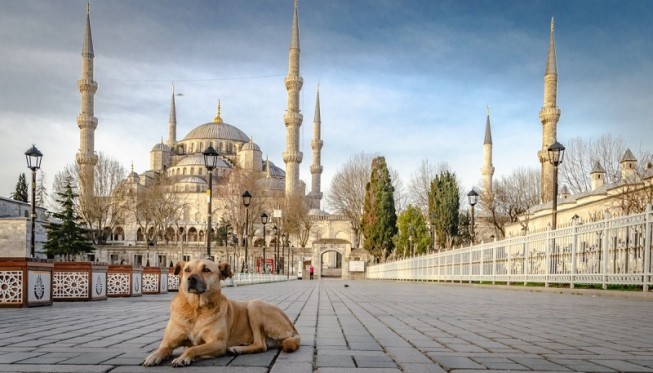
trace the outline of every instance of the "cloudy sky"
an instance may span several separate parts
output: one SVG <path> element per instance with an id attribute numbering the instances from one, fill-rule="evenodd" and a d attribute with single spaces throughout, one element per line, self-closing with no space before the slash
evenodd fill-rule
<path id="1" fill-rule="evenodd" d="M 562 112 L 558 128 L 559 142 L 579 136 L 595 138 L 605 133 L 623 137 L 633 150 L 653 149 L 653 1 L 563 1 L 479 0 L 469 1 L 403 0 L 300 0 L 301 74 L 305 80 L 300 99 L 303 113 L 301 178 L 310 184 L 311 140 L 316 87 L 320 84 L 323 149 L 323 191 L 327 191 L 334 173 L 352 156 L 361 152 L 381 154 L 407 184 L 423 159 L 435 164 L 446 161 L 467 188 L 479 185 L 486 107 L 490 105 L 494 147 L 495 179 L 519 167 L 539 167 L 536 154 L 541 142 L 541 124 L 537 115 L 543 103 L 543 77 L 549 40 L 549 20 L 555 16 L 559 81 L 558 104 Z M 183 95 L 177 98 L 178 139 L 200 124 L 211 121 L 221 99 L 223 120 L 240 128 L 258 143 L 267 157 L 281 167 L 285 140 L 283 118 L 287 97 L 283 79 L 287 72 L 293 0 L 225 0 L 147 1 L 91 1 L 91 19 L 95 58 L 95 79 L 99 85 L 94 112 L 99 121 L 95 135 L 96 150 L 119 160 L 128 169 L 132 161 L 137 173 L 149 169 L 149 149 L 166 137 L 172 81 Z M 0 196 L 9 197 L 21 172 L 28 172 L 23 153 L 34 143 L 44 154 L 42 166 L 49 181 L 73 160 L 80 144 L 76 118 L 81 108 L 77 81 L 80 77 L 82 37 L 85 24 L 86 0 L 42 1 L 0 1 Z"/>

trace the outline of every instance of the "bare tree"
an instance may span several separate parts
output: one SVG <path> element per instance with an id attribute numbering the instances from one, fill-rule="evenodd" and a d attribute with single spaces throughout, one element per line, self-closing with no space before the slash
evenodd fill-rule
<path id="1" fill-rule="evenodd" d="M 621 137 L 615 137 L 608 134 L 602 136 L 597 139 L 589 139 L 578 137 L 570 139 L 565 145 L 566 148 L 563 162 L 559 168 L 559 173 L 560 185 L 566 185 L 571 193 L 575 194 L 592 190 L 591 189 L 590 173 L 597 161 L 606 170 L 605 181 L 608 184 L 616 183 L 620 178 L 619 162 L 627 148 L 624 141 Z"/>
<path id="2" fill-rule="evenodd" d="M 82 217 L 87 226 L 93 233 L 93 244 L 103 244 L 112 230 L 119 224 L 124 223 L 124 206 L 114 194 L 117 190 L 126 176 L 126 171 L 117 160 L 109 157 L 99 152 L 95 169 L 94 190 L 94 196 L 81 196 L 74 201 L 77 214 Z M 61 193 L 64 189 L 66 181 L 69 177 L 73 187 L 78 188 L 81 184 L 81 175 L 79 166 L 75 164 L 69 164 L 61 171 L 55 175 L 53 186 L 54 194 Z M 85 198 L 85 203 L 81 203 L 81 198 Z"/>
<path id="3" fill-rule="evenodd" d="M 493 190 L 493 200 L 485 193 L 481 193 L 481 207 L 491 222 L 500 233 L 502 237 L 506 235 L 504 226 L 509 223 L 519 222 L 526 231 L 528 228 L 528 220 L 518 218 L 531 207 L 539 204 L 540 200 L 540 171 L 534 168 L 529 169 L 521 168 L 512 172 L 509 176 L 505 176 L 494 183 Z"/>
<path id="4" fill-rule="evenodd" d="M 426 159 L 421 161 L 420 166 L 411 176 L 408 186 L 408 203 L 421 209 L 425 217 L 428 209 L 428 197 L 431 183 L 437 175 L 444 171 L 448 171 L 449 167 L 445 161 L 437 165 L 431 163 Z"/>
<path id="5" fill-rule="evenodd" d="M 408 204 L 408 196 L 405 190 L 404 183 L 399 174 L 398 171 L 392 168 L 389 168 L 390 175 L 392 184 L 394 191 L 395 210 L 399 213 L 405 210 Z"/>
<path id="6" fill-rule="evenodd" d="M 254 224 L 260 220 L 260 216 L 263 211 L 270 211 L 277 201 L 270 196 L 272 193 L 265 182 L 265 179 L 260 179 L 256 173 L 249 171 L 236 168 L 229 173 L 228 178 L 225 183 L 221 183 L 214 191 L 214 195 L 216 199 L 215 207 L 213 212 L 219 211 L 222 212 L 221 219 L 230 225 L 233 229 L 240 245 L 244 236 L 247 210 L 243 203 L 242 194 L 247 190 L 252 196 L 249 207 L 248 234 L 247 240 L 252 238 Z"/>
<path id="7" fill-rule="evenodd" d="M 337 213 L 345 216 L 350 222 L 355 235 L 355 239 L 354 246 L 358 248 L 360 240 L 360 226 L 364 203 L 365 195 L 365 187 L 370 178 L 371 168 L 371 162 L 375 155 L 361 153 L 351 157 L 338 171 L 332 179 L 330 188 L 325 199 L 326 204 Z"/>
<path id="8" fill-rule="evenodd" d="M 285 231 L 296 236 L 298 240 L 298 244 L 301 248 L 305 248 L 307 242 L 310 236 L 311 229 L 314 223 L 309 214 L 310 209 L 304 198 L 298 194 L 289 198 L 286 202 L 285 213 L 283 217 L 283 226 Z"/>

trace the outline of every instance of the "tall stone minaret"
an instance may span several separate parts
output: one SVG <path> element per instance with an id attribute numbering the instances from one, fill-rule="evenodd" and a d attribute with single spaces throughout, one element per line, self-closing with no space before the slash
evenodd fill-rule
<path id="1" fill-rule="evenodd" d="M 483 192 L 491 201 L 493 198 L 493 191 L 492 186 L 493 180 L 493 176 L 495 169 L 492 163 L 492 142 L 490 118 L 490 109 L 488 105 L 487 110 L 487 115 L 483 148 L 483 166 L 481 170 L 483 185 Z"/>
<path id="2" fill-rule="evenodd" d="M 303 156 L 299 149 L 299 142 L 300 138 L 299 133 L 303 118 L 299 108 L 299 96 L 303 83 L 303 79 L 300 75 L 300 56 L 299 37 L 298 14 L 298 5 L 297 0 L 295 0 L 294 14 L 292 26 L 290 47 L 289 52 L 289 68 L 285 83 L 288 94 L 288 106 L 284 118 L 286 129 L 286 149 L 283 153 L 283 158 L 286 168 L 285 188 L 286 198 L 299 192 L 299 169 Z"/>
<path id="3" fill-rule="evenodd" d="M 323 169 L 321 162 L 321 150 L 323 146 L 323 142 L 321 139 L 321 120 L 320 111 L 319 90 L 319 86 L 318 84 L 316 99 L 314 118 L 313 139 L 311 143 L 313 160 L 310 169 L 312 176 L 312 189 L 309 196 L 311 201 L 311 208 L 320 209 L 320 202 L 322 198 L 321 185 L 321 176 Z"/>
<path id="4" fill-rule="evenodd" d="M 76 161 L 80 169 L 80 195 L 83 201 L 87 198 L 94 196 L 94 169 L 97 162 L 97 156 L 94 149 L 94 132 L 97 127 L 98 120 L 94 115 L 94 96 L 98 87 L 97 83 L 93 79 L 93 63 L 94 55 L 91 32 L 90 17 L 90 2 L 87 5 L 87 17 L 82 52 L 82 75 L 78 83 L 81 96 L 81 112 L 77 118 L 77 123 L 80 130 L 80 147 L 76 157 Z"/>
<path id="5" fill-rule="evenodd" d="M 541 164 L 541 199 L 543 203 L 547 202 L 552 200 L 553 168 L 549 161 L 548 152 L 548 147 L 557 141 L 557 124 L 559 120 L 561 112 L 557 105 L 557 85 L 558 79 L 556 63 L 556 56 L 554 38 L 554 21 L 552 17 L 550 28 L 550 42 L 544 80 L 544 105 L 540 111 L 539 115 L 543 128 L 542 143 L 542 147 L 538 154 L 538 158 Z"/>
<path id="6" fill-rule="evenodd" d="M 175 98 L 175 94 L 174 83 L 172 86 L 172 94 L 170 110 L 169 123 L 168 134 L 167 145 L 172 149 L 176 142 L 176 111 Z"/>

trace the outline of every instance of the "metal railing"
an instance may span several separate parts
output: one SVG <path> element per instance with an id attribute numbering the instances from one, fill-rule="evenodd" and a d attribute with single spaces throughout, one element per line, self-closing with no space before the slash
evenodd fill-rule
<path id="1" fill-rule="evenodd" d="M 576 285 L 599 285 L 605 290 L 610 285 L 631 285 L 642 286 L 644 292 L 649 290 L 653 284 L 653 275 L 651 265 L 653 212 L 649 204 L 647 212 L 612 218 L 607 214 L 605 220 L 583 224 L 575 223 L 569 227 L 521 236 L 443 252 L 428 254 L 371 266 L 367 270 L 366 279 L 433 281 L 445 281 L 507 283 L 542 283 L 546 286 L 553 284 L 567 284 L 572 288 Z"/>
<path id="2" fill-rule="evenodd" d="M 236 286 L 262 283 L 288 281 L 290 277 L 286 275 L 250 273 L 235 273 L 231 279 L 223 280 L 222 286 L 228 287 L 229 286 Z"/>

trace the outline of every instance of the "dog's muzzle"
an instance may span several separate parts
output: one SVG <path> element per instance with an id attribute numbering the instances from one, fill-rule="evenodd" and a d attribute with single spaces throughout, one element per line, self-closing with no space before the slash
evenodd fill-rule
<path id="1" fill-rule="evenodd" d="M 206 291 L 206 286 L 204 282 L 201 278 L 201 277 L 195 274 L 193 274 L 188 277 L 187 282 L 187 289 L 189 293 L 202 293 Z"/>

